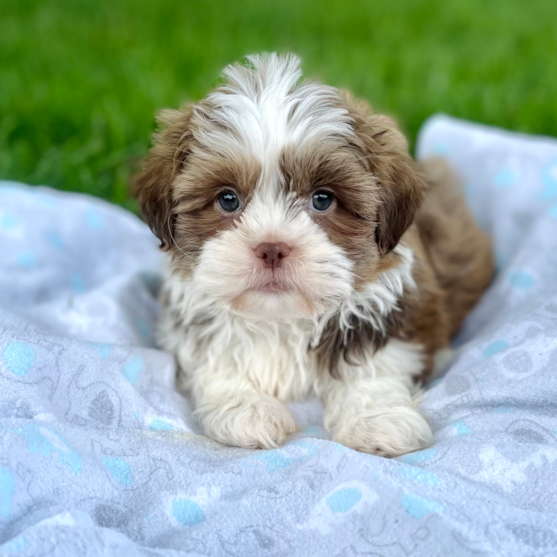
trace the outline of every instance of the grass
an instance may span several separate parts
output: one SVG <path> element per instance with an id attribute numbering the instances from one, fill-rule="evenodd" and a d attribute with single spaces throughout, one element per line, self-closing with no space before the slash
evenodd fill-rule
<path id="1" fill-rule="evenodd" d="M 87 192 L 134 209 L 128 186 L 130 175 L 148 148 L 156 111 L 163 107 L 176 107 L 185 101 L 199 99 L 217 82 L 221 67 L 249 53 L 261 51 L 294 51 L 302 57 L 305 73 L 337 86 L 343 86 L 372 101 L 376 108 L 397 116 L 412 142 L 425 117 L 440 111 L 460 117 L 527 132 L 557 136 L 557 2 L 553 0 L 377 0 L 233 0 L 95 0 L 0 0 L 0 178 Z"/>

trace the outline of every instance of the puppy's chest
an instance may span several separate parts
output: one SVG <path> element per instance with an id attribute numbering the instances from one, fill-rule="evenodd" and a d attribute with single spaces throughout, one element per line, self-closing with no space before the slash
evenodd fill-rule
<path id="1" fill-rule="evenodd" d="M 228 373 L 248 382 L 260 392 L 284 400 L 292 400 L 301 398 L 307 395 L 315 385 L 317 374 L 315 353 L 309 348 L 313 332 L 310 324 L 303 322 L 285 324 L 269 323 L 254 323 L 246 322 L 241 319 L 235 319 L 233 323 L 222 324 L 228 329 L 224 342 L 218 339 L 219 334 L 215 336 L 205 355 L 198 353 L 198 359 L 207 361 L 199 361 L 200 367 L 207 366 L 214 369 L 229 370 Z"/>
<path id="2" fill-rule="evenodd" d="M 307 395 L 315 386 L 317 378 L 317 368 L 315 354 L 310 348 L 311 336 L 311 330 L 303 323 L 283 325 L 269 334 L 269 330 L 260 329 L 252 345 L 242 344 L 240 351 L 250 363 L 244 370 L 249 379 L 260 391 L 283 400 L 299 399 Z"/>

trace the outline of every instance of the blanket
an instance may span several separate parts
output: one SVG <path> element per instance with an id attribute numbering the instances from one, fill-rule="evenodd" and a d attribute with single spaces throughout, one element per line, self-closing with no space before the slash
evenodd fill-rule
<path id="1" fill-rule="evenodd" d="M 523 136 L 435 115 L 421 130 L 416 156 L 445 156 L 461 177 L 465 193 L 478 222 L 491 234 L 500 272 L 454 342 L 455 354 L 444 375 L 429 384 L 422 405 L 432 424 L 436 438 L 433 447 L 392 460 L 355 452 L 330 441 L 322 426 L 320 402 L 308 401 L 290 405 L 302 429 L 280 449 L 265 451 L 225 447 L 203 436 L 191 413 L 190 401 L 175 390 L 175 361 L 156 347 L 153 334 L 158 311 L 157 295 L 161 257 L 155 238 L 137 216 L 89 196 L 1 181 L 0 185 L 0 555 L 35 556 L 323 556 L 548 556 L 557 554 L 557 189 L 557 141 Z"/>

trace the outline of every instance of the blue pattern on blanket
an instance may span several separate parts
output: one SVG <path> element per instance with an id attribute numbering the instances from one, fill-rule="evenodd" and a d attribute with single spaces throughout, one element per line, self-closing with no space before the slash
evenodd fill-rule
<path id="1" fill-rule="evenodd" d="M 501 272 L 455 341 L 456 354 L 445 376 L 431 382 L 422 402 L 435 431 L 435 445 L 392 461 L 355 452 L 330 441 L 321 423 L 321 407 L 318 401 L 291 404 L 301 430 L 282 447 L 266 452 L 224 447 L 202 436 L 187 399 L 174 390 L 174 360 L 152 344 L 158 309 L 156 294 L 161 257 L 155 238 L 137 218 L 123 210 L 87 196 L 0 182 L 0 529 L 0 555 L 161 556 L 391 556 L 556 555 L 557 384 L 557 142 L 519 136 L 439 116 L 429 121 L 421 133 L 418 156 L 446 156 L 461 175 L 473 214 L 492 237 Z"/>
<path id="2" fill-rule="evenodd" d="M 542 196 L 543 200 L 548 200 L 557 197 L 557 160 L 552 161 L 544 167 L 542 177 L 544 189 Z"/>

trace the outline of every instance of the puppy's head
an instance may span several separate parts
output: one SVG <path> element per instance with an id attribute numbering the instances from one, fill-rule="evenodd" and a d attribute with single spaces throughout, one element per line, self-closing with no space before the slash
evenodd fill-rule
<path id="1" fill-rule="evenodd" d="M 366 105 L 358 103 L 337 89 L 320 84 L 302 81 L 297 57 L 270 55 L 248 57 L 248 64 L 228 66 L 224 72 L 225 82 L 204 100 L 179 111 L 163 111 L 159 118 L 162 127 L 137 182 L 137 194 L 145 218 L 160 240 L 162 249 L 170 250 L 176 269 L 185 276 L 192 276 L 197 287 L 214 302 L 233 311 L 261 319 L 282 319 L 315 317 L 338 306 L 356 290 L 371 282 L 380 270 L 393 263 L 391 252 L 409 225 L 422 199 L 422 179 L 407 151 L 406 142 L 389 118 L 373 114 Z"/>

